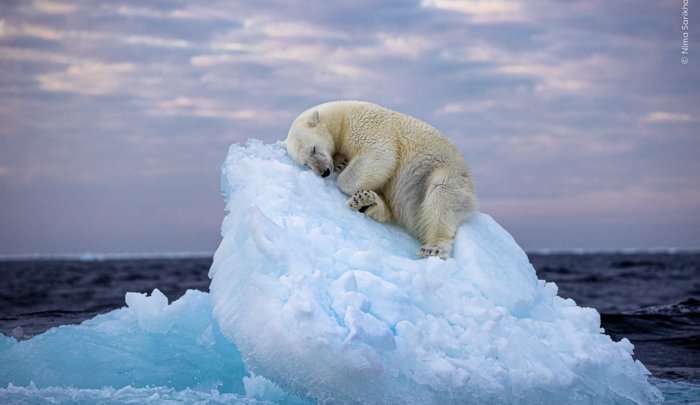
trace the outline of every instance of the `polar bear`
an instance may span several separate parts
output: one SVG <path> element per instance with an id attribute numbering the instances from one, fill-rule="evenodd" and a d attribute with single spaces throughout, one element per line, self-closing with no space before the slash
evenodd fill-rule
<path id="1" fill-rule="evenodd" d="M 335 101 L 309 108 L 295 119 L 283 144 L 292 158 L 298 163 L 310 167 L 318 176 L 327 177 L 334 171 L 338 172 L 337 185 L 341 191 L 350 197 L 347 201 L 347 206 L 380 222 L 395 222 L 406 229 L 423 244 L 417 256 L 438 256 L 444 259 L 450 256 L 457 228 L 475 212 L 477 203 L 473 183 L 467 163 L 453 144 L 435 128 L 415 118 L 382 107 L 373 103 L 354 101 Z"/>

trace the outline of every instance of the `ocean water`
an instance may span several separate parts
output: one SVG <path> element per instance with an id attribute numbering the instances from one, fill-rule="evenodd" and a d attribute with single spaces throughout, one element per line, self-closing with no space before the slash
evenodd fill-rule
<path id="1" fill-rule="evenodd" d="M 537 271 L 538 278 L 557 283 L 560 296 L 574 299 L 578 305 L 592 307 L 601 312 L 603 328 L 616 340 L 626 337 L 635 345 L 635 358 L 642 361 L 655 377 L 653 381 L 664 393 L 668 402 L 689 403 L 700 400 L 686 394 L 691 391 L 697 393 L 700 382 L 700 253 L 627 253 L 541 254 L 533 253 L 528 255 Z M 27 339 L 60 325 L 75 324 L 123 306 L 125 292 L 149 292 L 158 287 L 172 302 L 183 295 L 187 289 L 208 290 L 210 281 L 207 274 L 212 261 L 211 257 L 139 258 L 107 258 L 87 256 L 80 258 L 33 258 L 0 260 L 0 332 L 21 339 Z"/>

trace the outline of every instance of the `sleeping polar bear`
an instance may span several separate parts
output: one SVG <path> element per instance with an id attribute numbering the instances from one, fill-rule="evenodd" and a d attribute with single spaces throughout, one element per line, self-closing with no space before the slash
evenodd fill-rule
<path id="1" fill-rule="evenodd" d="M 476 197 L 469 169 L 461 154 L 437 129 L 415 118 L 367 102 L 338 101 L 322 104 L 311 108 L 298 116 L 292 124 L 284 144 L 290 156 L 298 163 L 309 167 L 318 175 L 325 177 L 338 170 L 337 184 L 341 191 L 351 197 L 347 202 L 348 206 L 380 222 L 392 221 L 404 227 L 423 244 L 417 256 L 438 256 L 444 259 L 450 256 L 457 227 L 472 215 L 476 208 Z"/>

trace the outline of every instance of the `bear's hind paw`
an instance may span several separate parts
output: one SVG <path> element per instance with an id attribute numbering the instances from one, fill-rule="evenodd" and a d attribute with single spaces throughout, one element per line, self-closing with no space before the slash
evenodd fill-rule
<path id="1" fill-rule="evenodd" d="M 424 244 L 416 254 L 418 256 L 425 257 L 436 256 L 444 260 L 446 260 L 450 255 L 450 250 L 444 242 L 440 242 L 433 244 Z"/>

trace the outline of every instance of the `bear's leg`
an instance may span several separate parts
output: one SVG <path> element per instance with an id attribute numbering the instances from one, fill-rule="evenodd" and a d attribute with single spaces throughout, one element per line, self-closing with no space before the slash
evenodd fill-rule
<path id="1" fill-rule="evenodd" d="M 420 222 L 421 238 L 424 244 L 417 253 L 418 256 L 437 256 L 446 260 L 451 255 L 456 232 L 460 224 L 467 219 L 475 211 L 476 203 L 471 183 L 466 176 L 446 170 L 436 170 L 431 176 L 424 200 L 421 205 Z"/>
<path id="2" fill-rule="evenodd" d="M 395 158 L 389 153 L 392 149 L 388 149 L 387 156 L 376 153 L 365 153 L 355 157 L 349 161 L 347 165 L 338 176 L 336 183 L 339 189 L 345 194 L 349 196 L 354 195 L 357 191 L 366 190 L 381 190 L 391 176 L 394 166 Z"/>
<path id="3" fill-rule="evenodd" d="M 359 190 L 347 201 L 347 205 L 352 209 L 361 212 L 379 222 L 387 222 L 392 220 L 391 212 L 388 206 L 385 202 L 376 192 L 369 190 Z"/>
<path id="4" fill-rule="evenodd" d="M 425 243 L 416 254 L 421 257 L 436 256 L 446 260 L 451 254 L 455 236 L 460 220 L 454 211 L 450 210 L 443 201 L 438 198 L 431 203 L 424 202 L 425 211 L 431 211 L 423 214 L 422 217 L 425 218 L 424 225 L 425 233 L 423 239 Z"/>

